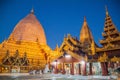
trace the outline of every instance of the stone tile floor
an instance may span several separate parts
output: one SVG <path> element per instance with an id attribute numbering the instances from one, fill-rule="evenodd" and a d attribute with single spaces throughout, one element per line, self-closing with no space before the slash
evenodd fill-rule
<path id="1" fill-rule="evenodd" d="M 40 74 L 30 75 L 27 73 L 9 73 L 3 74 L 4 73 L 0 74 L 0 80 L 117 80 L 118 77 L 116 76 L 99 76 L 101 75 L 95 76 L 97 75 L 92 76 L 88 76 L 74 75 L 69 75 L 55 74 Z"/>

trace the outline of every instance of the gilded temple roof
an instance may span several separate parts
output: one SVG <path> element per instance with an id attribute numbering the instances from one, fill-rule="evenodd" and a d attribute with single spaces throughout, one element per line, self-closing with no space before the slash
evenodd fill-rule
<path id="1" fill-rule="evenodd" d="M 89 28 L 85 17 L 84 16 L 84 20 L 80 33 L 80 42 L 83 43 L 85 42 L 92 43 L 93 37 L 91 32 Z"/>
<path id="2" fill-rule="evenodd" d="M 9 39 L 13 39 L 17 41 L 32 41 L 33 42 L 38 41 L 39 43 L 46 44 L 46 39 L 43 27 L 42 26 L 34 14 L 34 12 L 35 11 L 31 10 L 31 14 L 30 12 L 26 17 L 19 21 L 17 25 L 15 27 L 9 38 Z"/>

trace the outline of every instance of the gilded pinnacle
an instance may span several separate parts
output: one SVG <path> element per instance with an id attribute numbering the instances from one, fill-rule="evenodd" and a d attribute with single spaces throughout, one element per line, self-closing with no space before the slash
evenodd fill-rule
<path id="1" fill-rule="evenodd" d="M 86 22 L 86 16 L 84 16 L 84 22 Z"/>
<path id="2" fill-rule="evenodd" d="M 33 14 L 34 14 L 34 9 L 33 6 L 30 12 Z"/>
<path id="3" fill-rule="evenodd" d="M 107 6 L 105 6 L 106 14 L 107 17 L 108 15 L 108 11 Z"/>

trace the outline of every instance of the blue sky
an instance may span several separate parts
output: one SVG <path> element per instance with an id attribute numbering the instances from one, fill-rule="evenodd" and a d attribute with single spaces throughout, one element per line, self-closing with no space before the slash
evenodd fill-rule
<path id="1" fill-rule="evenodd" d="M 29 14 L 32 7 L 34 7 L 36 17 L 39 20 L 43 27 L 46 35 L 47 40 L 47 44 L 53 49 L 54 49 L 57 43 L 60 46 L 64 38 L 64 36 L 68 34 L 68 33 L 75 37 L 77 37 L 79 40 L 80 30 L 81 29 L 83 22 L 84 16 L 86 16 L 88 25 L 90 29 L 92 32 L 95 42 L 99 45 L 99 40 L 103 38 L 102 35 L 103 30 L 104 26 L 105 16 L 105 5 L 107 5 L 109 13 L 110 17 L 111 15 L 112 20 L 116 26 L 119 31 L 120 31 L 120 1 L 118 0 L 0 0 L 0 42 L 1 42 L 5 39 L 7 39 L 17 23 L 28 14 Z"/>

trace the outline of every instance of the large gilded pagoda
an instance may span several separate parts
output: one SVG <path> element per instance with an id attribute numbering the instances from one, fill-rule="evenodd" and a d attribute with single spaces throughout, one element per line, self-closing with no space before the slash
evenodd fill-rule
<path id="1" fill-rule="evenodd" d="M 54 58 L 60 53 L 56 51 L 54 51 L 47 45 L 44 30 L 42 26 L 39 22 L 34 14 L 34 10 L 32 9 L 30 13 L 17 24 L 8 39 L 4 40 L 0 45 L 0 72 L 29 72 L 27 71 L 35 69 L 41 70 L 39 69 L 44 69 L 45 65 L 48 63 L 49 63 L 54 60 Z"/>

